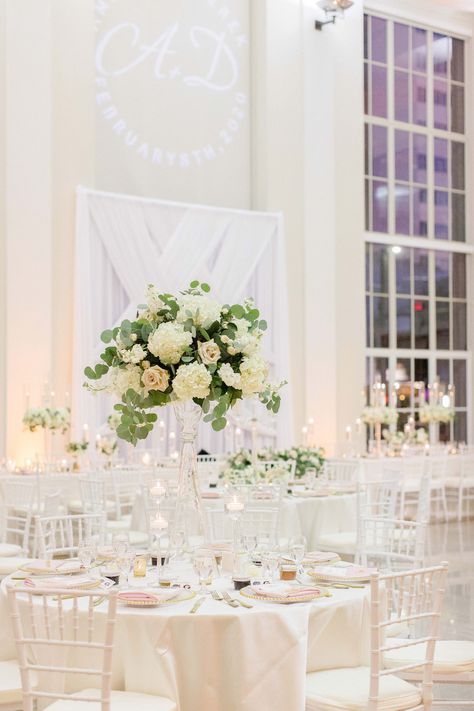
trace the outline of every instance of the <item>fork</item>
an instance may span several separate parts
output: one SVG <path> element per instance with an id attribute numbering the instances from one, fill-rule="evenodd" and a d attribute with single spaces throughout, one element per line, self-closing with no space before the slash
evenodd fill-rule
<path id="1" fill-rule="evenodd" d="M 223 591 L 222 595 L 223 595 L 225 601 L 228 602 L 237 602 L 237 604 L 243 607 L 248 608 L 253 608 L 253 605 L 252 605 L 237 598 L 231 598 L 230 594 L 226 591 Z"/>
<path id="2" fill-rule="evenodd" d="M 192 614 L 196 613 L 201 605 L 203 604 L 206 599 L 205 595 L 197 600 L 189 612 Z"/>
<path id="3" fill-rule="evenodd" d="M 234 607 L 234 608 L 239 606 L 237 601 L 229 599 L 226 599 L 220 591 L 214 590 L 211 593 L 214 600 L 219 601 L 226 602 L 229 606 Z"/>

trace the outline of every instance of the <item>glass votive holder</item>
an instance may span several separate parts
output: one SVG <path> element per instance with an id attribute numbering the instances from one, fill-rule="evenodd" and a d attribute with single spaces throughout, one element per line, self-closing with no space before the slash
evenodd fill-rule
<path id="1" fill-rule="evenodd" d="M 286 581 L 291 581 L 296 579 L 297 575 L 297 566 L 293 564 L 282 564 L 280 567 L 280 579 Z"/>

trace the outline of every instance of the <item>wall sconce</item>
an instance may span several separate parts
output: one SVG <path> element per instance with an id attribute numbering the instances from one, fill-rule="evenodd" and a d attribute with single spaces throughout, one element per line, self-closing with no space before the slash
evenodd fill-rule
<path id="1" fill-rule="evenodd" d="M 323 22 L 315 20 L 315 30 L 322 30 L 323 26 L 329 24 L 335 24 L 337 16 L 342 16 L 346 10 L 350 8 L 354 4 L 352 0 L 320 0 L 317 4 L 325 13 L 327 19 Z"/>

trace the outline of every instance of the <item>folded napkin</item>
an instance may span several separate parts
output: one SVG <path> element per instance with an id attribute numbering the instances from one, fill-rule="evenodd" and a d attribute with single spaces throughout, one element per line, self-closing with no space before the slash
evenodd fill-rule
<path id="1" fill-rule="evenodd" d="M 305 554 L 304 562 L 313 563 L 326 563 L 334 561 L 338 561 L 340 557 L 337 553 L 321 551 L 312 551 Z"/>
<path id="2" fill-rule="evenodd" d="M 73 576 L 62 575 L 43 577 L 27 578 L 23 579 L 26 586 L 42 588 L 61 588 L 74 589 L 84 587 L 92 587 L 100 582 L 98 578 L 86 574 Z"/>
<path id="3" fill-rule="evenodd" d="M 283 599 L 292 598 L 303 598 L 313 594 L 316 595 L 320 593 L 320 589 L 316 587 L 299 587 L 276 583 L 274 584 L 256 585 L 252 587 L 252 590 L 262 597 L 279 598 Z"/>
<path id="4" fill-rule="evenodd" d="M 317 566 L 313 568 L 313 573 L 324 576 L 341 579 L 351 579 L 356 578 L 365 579 L 369 578 L 372 573 L 376 572 L 375 568 L 364 567 L 341 561 L 339 561 L 331 565 L 323 566 Z"/>
<path id="5" fill-rule="evenodd" d="M 70 559 L 65 560 L 38 560 L 32 561 L 25 565 L 22 569 L 31 574 L 36 575 L 43 575 L 50 573 L 60 572 L 61 574 L 79 570 L 81 566 L 79 560 Z"/>
<path id="6" fill-rule="evenodd" d="M 117 597 L 120 600 L 126 602 L 149 602 L 164 603 L 178 596 L 179 591 L 175 590 L 160 591 L 158 594 L 140 590 L 131 590 L 129 591 L 124 591 L 119 593 Z"/>

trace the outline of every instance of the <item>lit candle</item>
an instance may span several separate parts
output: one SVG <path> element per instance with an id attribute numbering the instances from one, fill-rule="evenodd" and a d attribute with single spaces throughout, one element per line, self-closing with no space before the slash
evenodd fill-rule
<path id="1" fill-rule="evenodd" d="M 241 448 L 242 444 L 242 430 L 238 427 L 236 427 L 235 432 L 235 450 L 237 451 Z"/>
<path id="2" fill-rule="evenodd" d="M 151 461 L 151 457 L 149 453 L 147 452 L 143 455 L 142 459 L 142 463 L 146 466 L 150 466 L 149 465 Z"/>
<path id="3" fill-rule="evenodd" d="M 53 407 L 54 407 L 55 396 L 55 392 L 53 391 L 51 391 L 50 396 L 50 406 Z"/>
<path id="4" fill-rule="evenodd" d="M 309 446 L 314 446 L 315 444 L 314 418 L 313 417 L 309 417 L 308 422 L 308 442 Z"/>
<path id="5" fill-rule="evenodd" d="M 158 513 L 155 518 L 151 520 L 150 525 L 150 527 L 154 530 L 160 530 L 162 531 L 167 529 L 169 525 L 167 520 L 160 514 L 162 513 Z"/>
<path id="6" fill-rule="evenodd" d="M 306 446 L 307 444 L 307 440 L 308 428 L 305 426 L 303 426 L 302 429 L 302 442 L 303 446 Z"/>
<path id="7" fill-rule="evenodd" d="M 449 385 L 448 392 L 450 400 L 450 407 L 453 408 L 455 407 L 455 386 L 453 385 Z"/>
<path id="8" fill-rule="evenodd" d="M 357 418 L 355 422 L 356 422 L 356 432 L 359 436 L 361 434 L 362 428 L 362 422 L 361 418 Z"/>
<path id="9" fill-rule="evenodd" d="M 408 419 L 408 425 L 411 432 L 414 432 L 415 428 L 415 420 L 413 416 L 410 416 Z"/>
<path id="10" fill-rule="evenodd" d="M 349 425 L 345 427 L 346 441 L 350 443 L 352 438 L 352 429 L 350 425 Z"/>
<path id="11" fill-rule="evenodd" d="M 82 440 L 84 443 L 88 443 L 89 441 L 89 427 L 87 423 L 83 424 L 83 433 Z"/>

